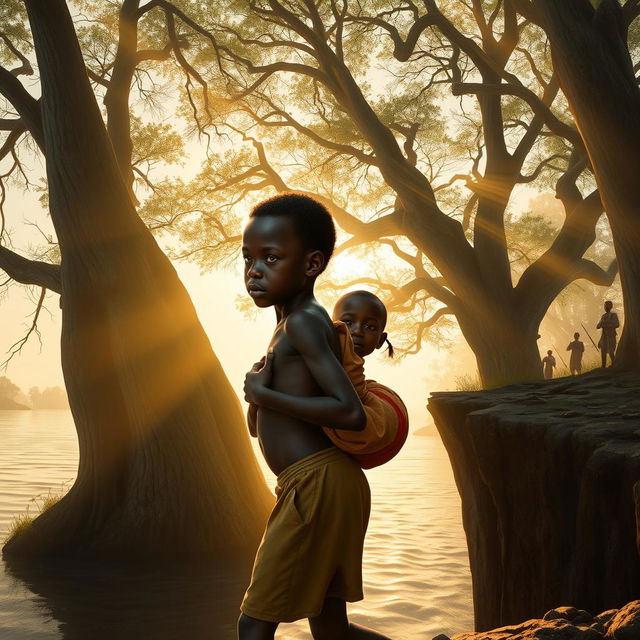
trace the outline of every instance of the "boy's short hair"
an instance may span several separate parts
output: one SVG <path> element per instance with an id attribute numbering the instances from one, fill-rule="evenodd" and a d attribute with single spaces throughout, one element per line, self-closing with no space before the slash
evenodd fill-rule
<path id="1" fill-rule="evenodd" d="M 326 260 L 322 270 L 326 268 L 334 250 L 336 239 L 336 233 L 333 219 L 326 207 L 314 199 L 306 195 L 293 192 L 279 194 L 256 205 L 250 213 L 250 217 L 274 216 L 285 217 L 291 220 L 306 249 L 311 251 L 320 250 Z"/>

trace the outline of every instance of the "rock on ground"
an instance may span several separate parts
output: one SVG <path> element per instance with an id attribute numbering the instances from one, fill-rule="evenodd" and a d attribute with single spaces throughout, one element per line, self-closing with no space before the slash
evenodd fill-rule
<path id="1" fill-rule="evenodd" d="M 586 611 L 572 607 L 558 607 L 547 612 L 542 619 L 533 619 L 514 625 L 510 625 L 488 631 L 457 634 L 451 638 L 443 634 L 438 635 L 432 640 L 640 640 L 640 600 L 636 600 L 619 609 L 610 610 L 594 616 Z"/>

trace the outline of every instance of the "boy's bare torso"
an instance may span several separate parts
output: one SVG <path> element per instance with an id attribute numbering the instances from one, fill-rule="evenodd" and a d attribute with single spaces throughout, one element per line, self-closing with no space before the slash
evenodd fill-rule
<path id="1" fill-rule="evenodd" d="M 264 457 L 272 471 L 277 474 L 298 460 L 333 445 L 320 426 L 260 406 L 257 416 L 257 429 L 259 441 Z M 327 331 L 328 341 L 337 357 L 339 357 L 339 344 L 332 322 L 324 310 L 316 303 L 311 303 L 303 309 L 298 309 L 277 324 L 269 346 L 274 355 L 271 388 L 282 393 L 298 396 L 318 396 L 323 394 L 298 351 L 293 346 L 286 333 L 286 322 L 296 313 L 312 312 L 322 319 Z"/>

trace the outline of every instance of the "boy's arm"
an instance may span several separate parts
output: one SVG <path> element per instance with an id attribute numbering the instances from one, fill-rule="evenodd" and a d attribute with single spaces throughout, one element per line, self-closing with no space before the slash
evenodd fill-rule
<path id="1" fill-rule="evenodd" d="M 617 313 L 613 312 L 612 311 L 611 318 L 611 326 L 614 328 L 619 328 L 620 322 L 619 324 L 619 319 Z"/>
<path id="2" fill-rule="evenodd" d="M 269 374 L 264 375 L 261 370 L 253 379 L 251 372 L 247 375 L 245 390 L 247 400 L 266 408 L 274 410 L 317 425 L 349 430 L 363 430 L 366 424 L 366 414 L 351 382 L 331 348 L 324 323 L 312 313 L 296 313 L 287 319 L 284 329 L 287 336 L 296 350 L 300 353 L 316 382 L 325 394 L 324 396 L 295 396 L 276 391 L 266 386 Z M 273 356 L 269 356 L 264 367 L 271 367 Z"/>

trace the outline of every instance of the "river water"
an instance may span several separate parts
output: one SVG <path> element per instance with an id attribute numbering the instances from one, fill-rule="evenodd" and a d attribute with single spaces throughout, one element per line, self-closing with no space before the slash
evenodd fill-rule
<path id="1" fill-rule="evenodd" d="M 460 501 L 445 450 L 438 436 L 410 436 L 401 454 L 387 465 L 366 472 L 372 489 L 372 513 L 364 551 L 365 600 L 348 606 L 351 620 L 374 628 L 396 640 L 428 640 L 439 633 L 452 634 L 473 629 L 470 573 L 466 545 L 460 514 Z M 71 572 L 68 567 L 51 565 L 21 571 L 0 565 L 0 640 L 232 640 L 235 636 L 234 625 L 246 577 L 155 568 L 105 571 L 104 567 L 84 568 L 80 574 Z M 77 438 L 69 411 L 0 411 L 0 536 L 3 540 L 14 516 L 23 512 L 37 513 L 37 497 L 66 490 L 74 481 L 78 459 Z M 311 638 L 305 621 L 280 626 L 275 638 L 293 640 Z M 256 445 L 256 453 L 270 488 L 276 479 L 263 462 Z"/>

